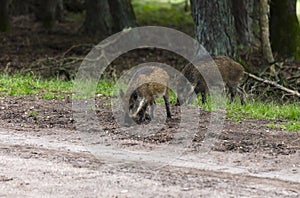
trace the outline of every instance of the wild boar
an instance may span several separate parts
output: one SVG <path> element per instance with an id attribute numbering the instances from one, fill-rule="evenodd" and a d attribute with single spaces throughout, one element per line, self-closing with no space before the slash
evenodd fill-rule
<path id="1" fill-rule="evenodd" d="M 130 124 L 132 120 L 138 120 L 140 123 L 146 119 L 146 114 L 149 109 L 150 112 L 150 119 L 154 118 L 154 112 L 155 100 L 158 98 L 163 97 L 165 104 L 167 116 L 169 119 L 171 116 L 169 98 L 169 92 L 168 83 L 170 78 L 168 74 L 163 68 L 157 67 L 152 66 L 150 67 L 143 67 L 138 69 L 133 76 L 130 81 L 127 88 L 125 95 L 121 89 L 120 92 L 120 96 L 122 97 L 125 108 L 125 123 Z"/>
<path id="2" fill-rule="evenodd" d="M 202 101 L 203 104 L 206 103 L 206 95 L 208 91 L 208 88 L 205 81 L 203 77 L 200 73 L 191 63 L 185 66 L 181 72 L 184 76 L 180 77 L 177 81 L 178 85 L 177 86 L 177 95 L 178 93 L 177 105 L 181 105 L 179 104 L 187 101 L 183 99 L 189 97 L 194 90 L 195 94 L 201 93 Z M 244 93 L 238 86 L 239 83 L 243 76 L 244 69 L 241 65 L 230 58 L 225 56 L 218 56 L 213 59 L 218 68 L 223 79 L 224 83 L 228 89 L 230 94 L 230 103 L 232 103 L 237 93 L 240 95 L 240 100 L 242 105 L 245 104 L 245 98 Z M 203 71 L 207 72 L 205 74 L 210 83 L 218 86 L 216 82 L 218 78 L 212 69 L 210 69 L 212 62 L 210 61 L 204 62 L 203 61 L 201 65 Z M 191 86 L 187 86 L 187 80 L 190 82 Z"/>

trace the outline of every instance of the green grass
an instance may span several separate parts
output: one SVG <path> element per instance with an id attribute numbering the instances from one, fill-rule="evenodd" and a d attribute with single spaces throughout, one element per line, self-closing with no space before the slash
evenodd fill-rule
<path id="1" fill-rule="evenodd" d="M 250 102 L 245 105 L 241 105 L 236 102 L 236 103 L 227 105 L 227 112 L 228 116 L 237 120 L 240 120 L 244 118 L 265 119 L 273 120 L 276 119 L 283 119 L 296 121 L 300 121 L 300 103 L 296 104 L 278 104 L 274 102 L 275 103 L 254 102 Z"/>
<path id="2" fill-rule="evenodd" d="M 237 101 L 233 104 L 227 104 L 227 117 L 232 119 L 238 121 L 245 119 L 258 119 L 269 120 L 272 122 L 266 126 L 270 128 L 274 128 L 294 131 L 295 130 L 300 130 L 300 103 L 290 104 L 278 104 L 274 102 L 273 103 L 255 102 L 249 102 L 245 105 L 241 106 Z M 274 122 L 279 120 L 281 121 L 279 124 Z"/>
<path id="3" fill-rule="evenodd" d="M 300 130 L 300 124 L 299 122 L 295 122 L 289 121 L 288 122 L 278 123 L 273 123 L 267 124 L 267 127 L 273 129 L 281 129 L 291 131 L 295 131 Z"/>
<path id="4" fill-rule="evenodd" d="M 25 75 L 19 74 L 10 75 L 6 74 L 0 74 L 0 96 L 17 96 L 36 95 L 40 95 L 44 99 L 60 99 L 65 98 L 66 95 L 70 95 L 73 90 L 74 81 L 64 81 L 56 79 L 43 79 L 33 75 L 29 74 Z M 100 93 L 104 96 L 110 96 L 111 92 L 113 88 L 113 84 L 108 80 L 102 80 L 98 83 L 96 93 Z M 92 91 L 94 90 L 89 90 Z"/>
<path id="5" fill-rule="evenodd" d="M 227 117 L 235 121 L 239 121 L 248 119 L 252 119 L 267 120 L 271 122 L 266 126 L 273 129 L 282 129 L 290 131 L 295 131 L 300 130 L 300 102 L 293 104 L 279 104 L 275 102 L 271 103 L 266 103 L 258 101 L 254 102 L 247 101 L 245 105 L 241 105 L 239 98 L 232 104 L 226 103 L 226 107 Z M 198 100 L 194 101 L 193 105 L 197 104 L 201 106 L 208 111 L 212 111 L 217 108 L 211 105 L 210 101 L 210 97 L 206 97 L 208 102 L 206 104 L 202 104 L 201 100 L 201 96 L 198 96 Z M 176 97 L 174 93 L 170 93 L 170 100 L 173 105 L 176 101 Z M 161 99 L 157 101 L 161 103 L 164 101 Z"/>
<path id="6" fill-rule="evenodd" d="M 114 87 L 114 83 L 113 82 L 109 80 L 104 79 L 102 80 L 98 83 L 96 92 L 99 93 L 100 93 L 104 96 L 108 96 L 107 97 L 111 96 L 111 95 L 113 92 Z"/>
<path id="7" fill-rule="evenodd" d="M 184 9 L 184 0 L 171 0 L 173 1 L 165 0 L 133 0 L 132 3 L 137 20 L 138 25 L 154 25 L 170 27 L 188 28 L 193 29 L 193 20 L 191 16 L 190 11 L 186 12 Z"/>
<path id="8" fill-rule="evenodd" d="M 290 131 L 300 130 L 300 103 L 288 104 L 284 104 L 257 102 L 247 102 L 246 105 L 241 106 L 238 99 L 235 103 L 226 105 L 227 113 L 227 117 L 233 120 L 238 121 L 246 119 L 254 119 L 269 120 L 270 122 L 266 127 L 277 129 L 292 130 Z M 66 95 L 71 95 L 74 83 L 73 81 L 64 81 L 56 79 L 43 79 L 33 75 L 28 75 L 16 74 L 14 75 L 0 74 L 0 96 L 16 96 L 39 95 L 44 99 L 60 99 L 65 98 Z M 111 96 L 114 87 L 114 83 L 109 80 L 102 79 L 98 84 L 95 94 L 101 94 L 106 97 Z M 210 104 L 202 105 L 199 97 L 197 102 L 207 110 L 211 110 L 213 109 Z M 173 104 L 176 102 L 176 95 L 171 91 L 170 100 Z M 162 99 L 156 101 L 163 103 Z M 33 116 L 36 112 L 32 112 Z"/>
<path id="9" fill-rule="evenodd" d="M 48 99 L 59 98 L 63 98 L 66 93 L 70 93 L 72 88 L 72 84 L 68 82 L 56 80 L 55 79 L 45 80 L 39 78 L 29 74 L 27 75 L 18 74 L 10 75 L 4 74 L 0 74 L 0 95 L 5 96 L 18 96 L 33 95 L 40 94 L 43 98 Z"/>

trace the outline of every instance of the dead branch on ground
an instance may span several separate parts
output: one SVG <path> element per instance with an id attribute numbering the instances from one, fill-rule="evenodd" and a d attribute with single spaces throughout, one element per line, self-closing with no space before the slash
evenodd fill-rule
<path id="1" fill-rule="evenodd" d="M 294 96 L 300 97 L 300 93 L 299 92 L 285 87 L 277 83 L 276 82 L 261 78 L 250 73 L 246 72 L 244 72 L 246 75 L 255 80 L 266 84 L 271 85 L 277 88 Z"/>

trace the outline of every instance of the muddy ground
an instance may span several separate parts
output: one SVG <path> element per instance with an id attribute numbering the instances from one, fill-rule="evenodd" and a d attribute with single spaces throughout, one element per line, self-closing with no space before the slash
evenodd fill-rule
<path id="1" fill-rule="evenodd" d="M 139 130 L 132 134 L 130 127 L 121 130 L 111 110 L 109 98 L 98 98 L 96 104 L 97 120 L 104 130 L 107 137 L 113 137 L 113 143 L 108 144 L 95 141 L 92 146 L 103 146 L 96 156 L 92 147 L 87 146 L 83 133 L 77 130 L 72 114 L 72 104 L 70 100 L 44 100 L 35 95 L 27 97 L 3 97 L 0 101 L 0 138 L 1 167 L 0 172 L 0 195 L 6 197 L 38 197 L 42 196 L 49 197 L 169 197 L 300 197 L 300 132 L 291 132 L 267 129 L 266 124 L 270 121 L 258 120 L 246 120 L 239 122 L 225 120 L 223 129 L 219 134 L 217 143 L 208 151 L 203 151 L 196 149 L 203 143 L 203 136 L 210 120 L 210 113 L 199 108 L 200 120 L 193 128 L 195 135 L 188 148 L 176 156 L 167 150 L 163 153 L 148 153 L 160 145 L 179 150 L 187 145 L 181 144 L 170 145 L 180 119 L 180 112 L 177 107 L 172 106 L 173 118 L 165 122 L 164 126 L 157 130 L 154 135 L 139 135 Z M 111 144 L 121 145 L 115 151 Z M 158 105 L 157 111 L 162 110 L 164 106 Z"/>

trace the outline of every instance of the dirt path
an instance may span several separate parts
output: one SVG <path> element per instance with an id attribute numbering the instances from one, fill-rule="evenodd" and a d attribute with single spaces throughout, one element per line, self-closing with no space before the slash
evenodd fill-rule
<path id="1" fill-rule="evenodd" d="M 75 131 L 56 129 L 16 130 L 0 128 L 0 196 L 7 197 L 125 197 L 222 197 L 300 197 L 300 159 L 299 151 L 292 155 L 271 156 L 266 154 L 244 153 L 227 153 L 214 151 L 198 155 L 191 153 L 187 157 L 197 163 L 178 161 L 174 161 L 157 169 L 157 164 L 149 162 L 138 163 L 126 162 L 115 164 L 109 158 L 97 159 L 83 146 L 79 136 Z"/>

